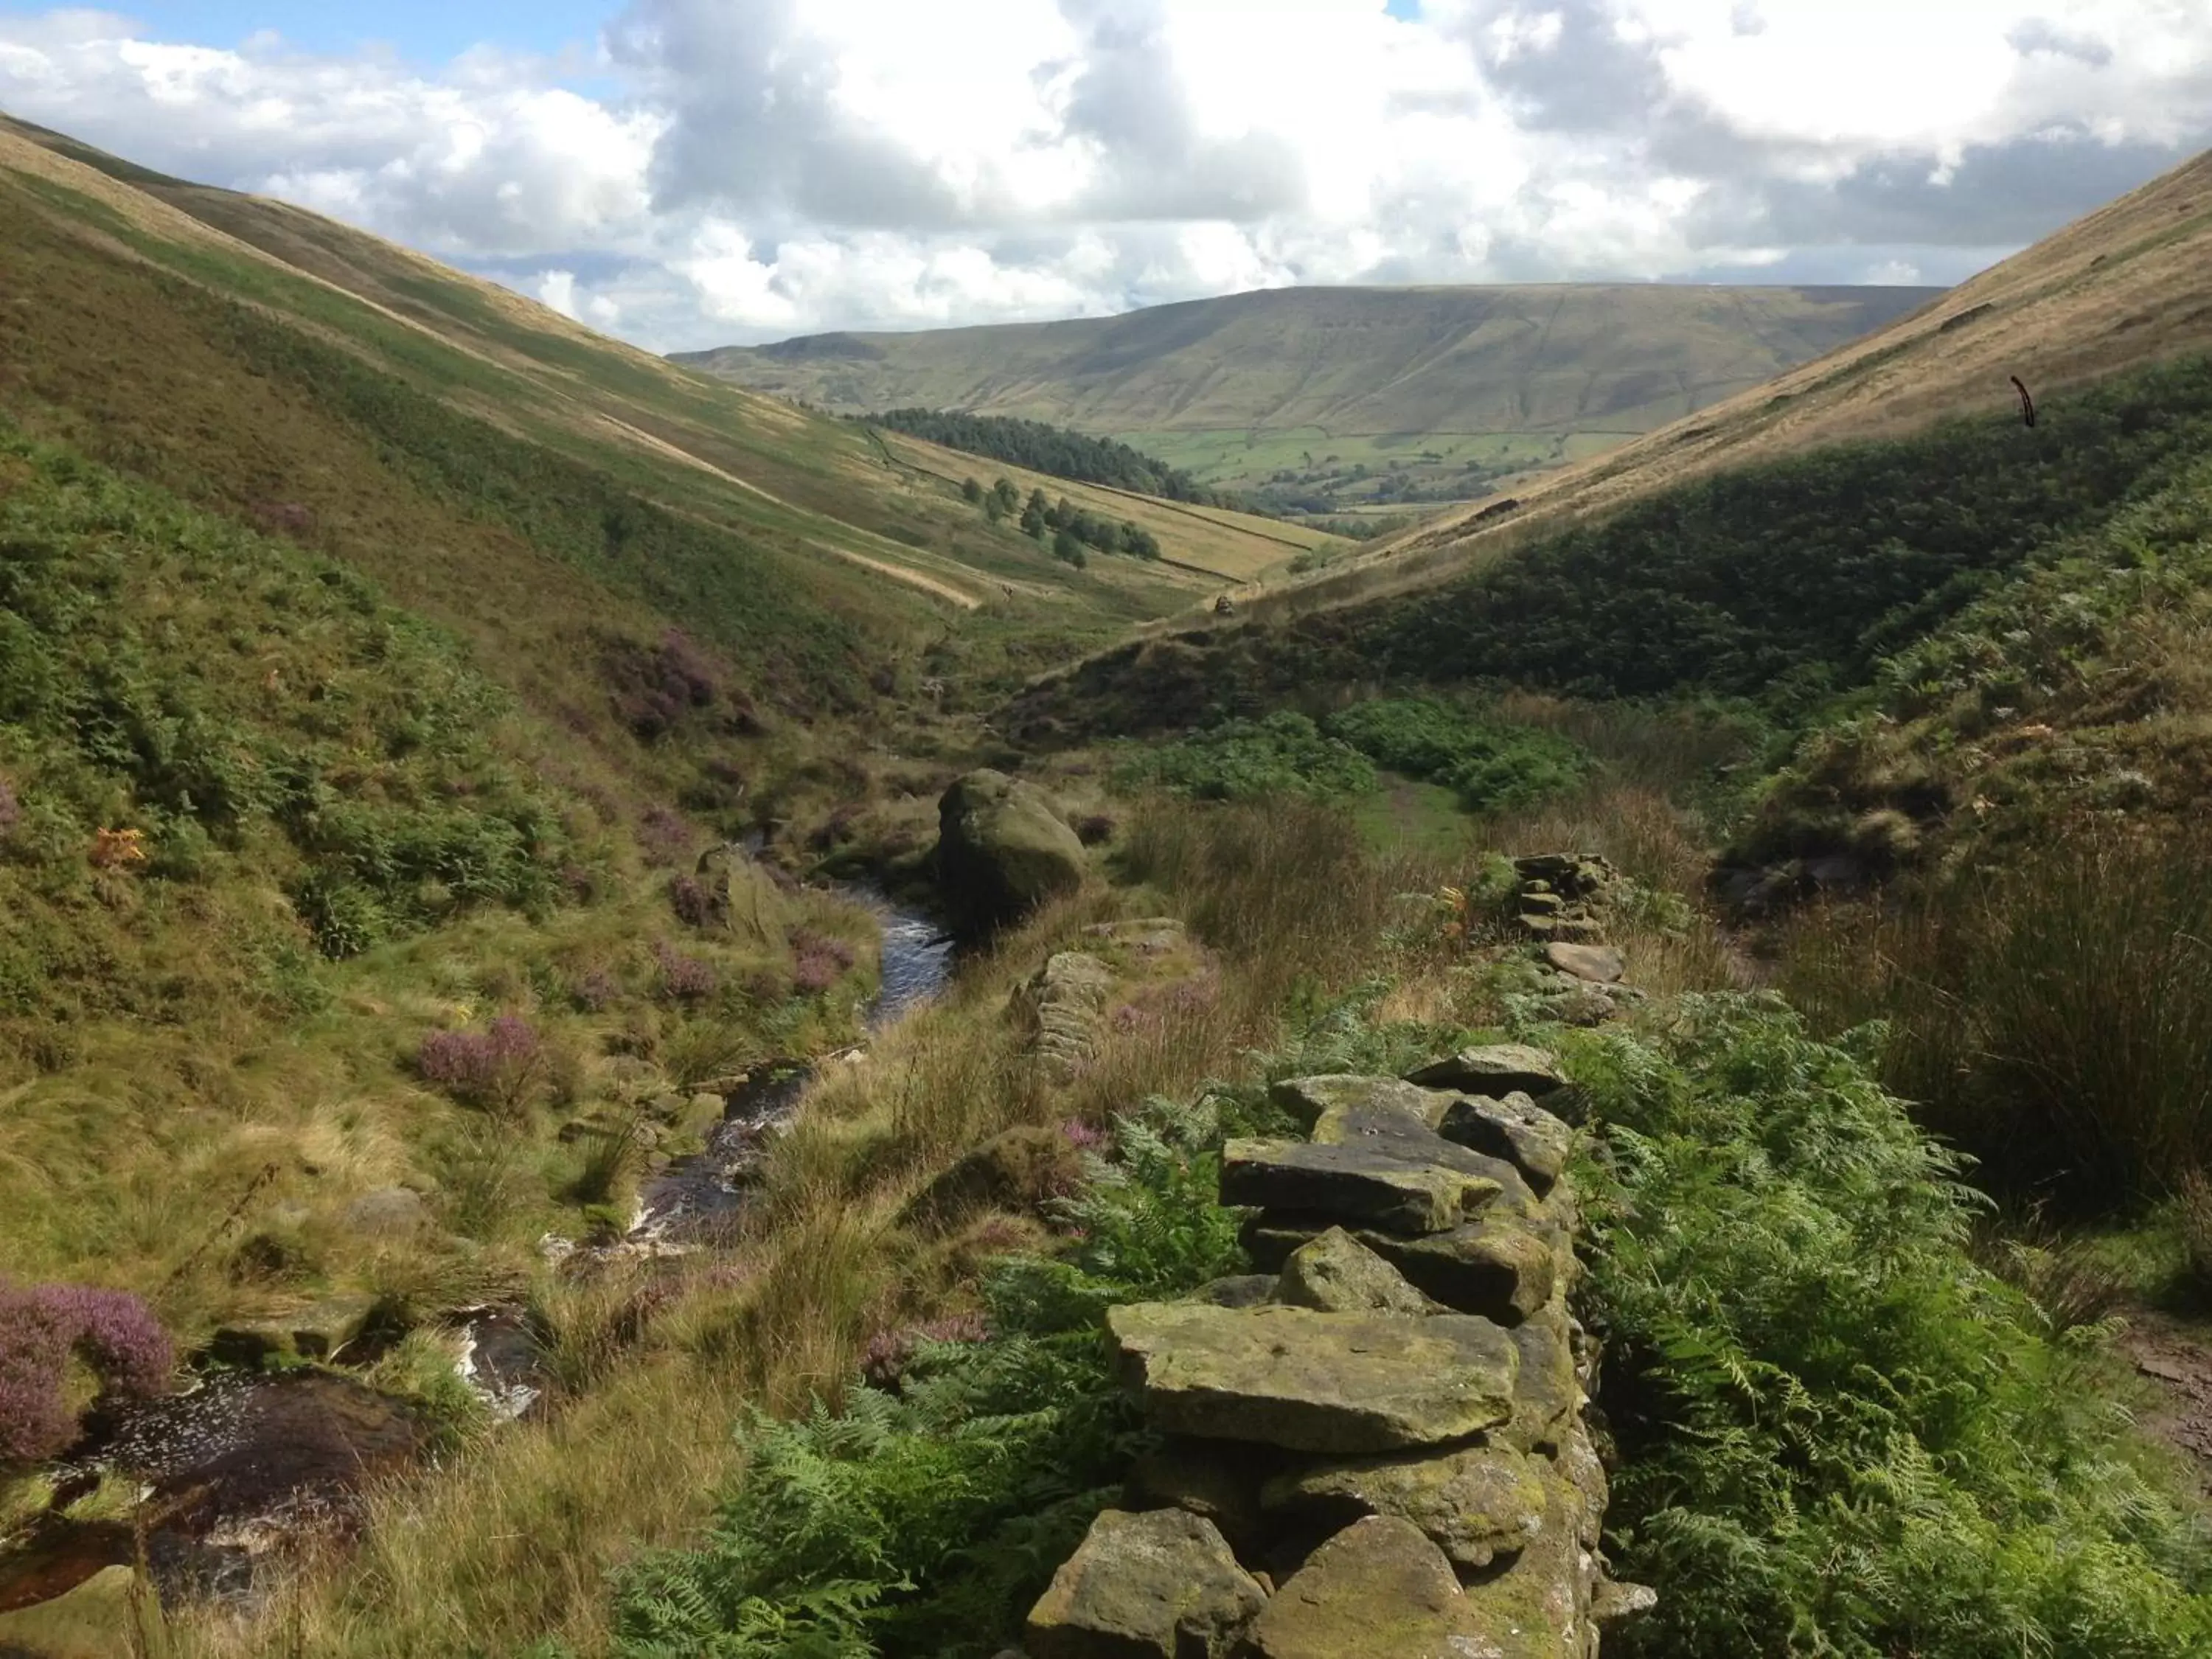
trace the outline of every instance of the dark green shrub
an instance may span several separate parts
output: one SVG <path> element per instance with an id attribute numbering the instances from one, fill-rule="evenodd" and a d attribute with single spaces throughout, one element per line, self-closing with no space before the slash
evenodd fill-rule
<path id="1" fill-rule="evenodd" d="M 1453 788 L 1470 811 L 1502 811 L 1531 805 L 1573 789 L 1585 779 L 1592 763 L 1589 754 L 1571 740 L 1557 733 L 1484 715 L 1432 698 L 1372 699 L 1330 714 L 1322 727 L 1329 735 L 1347 742 L 1382 766 L 1410 777 L 1434 781 Z"/>
<path id="2" fill-rule="evenodd" d="M 1201 799 L 1233 800 L 1282 793 L 1323 797 L 1361 794 L 1371 790 L 1376 783 L 1373 766 L 1352 745 L 1322 733 L 1308 717 L 1285 710 L 1256 720 L 1232 720 L 1171 743 L 1131 751 L 1119 769 L 1122 781 L 1133 785 L 1150 784 Z"/>

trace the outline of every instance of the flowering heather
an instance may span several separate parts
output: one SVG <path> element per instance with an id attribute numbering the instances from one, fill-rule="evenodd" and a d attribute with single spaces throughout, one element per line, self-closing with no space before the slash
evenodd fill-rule
<path id="1" fill-rule="evenodd" d="M 1110 1026 L 1118 1035 L 1157 1034 L 1179 1021 L 1204 1013 L 1218 1002 L 1220 988 L 1211 973 L 1168 984 L 1146 988 L 1112 1013 Z"/>
<path id="2" fill-rule="evenodd" d="M 462 1101 L 481 1106 L 513 1103 L 542 1057 L 542 1042 L 533 1027 L 519 1015 L 505 1014 L 495 1018 L 483 1032 L 435 1031 L 424 1038 L 415 1060 L 418 1076 Z"/>
<path id="3" fill-rule="evenodd" d="M 175 1357 L 169 1336 L 143 1303 L 130 1294 L 62 1284 L 21 1287 L 0 1279 L 0 1465 L 38 1460 L 64 1449 L 76 1436 L 76 1425 L 64 1396 L 72 1358 L 89 1365 L 105 1392 L 143 1397 L 160 1392 L 171 1374 Z"/>
<path id="4" fill-rule="evenodd" d="M 720 989 L 720 976 L 712 963 L 680 954 L 664 940 L 654 945 L 654 954 L 659 972 L 662 992 L 668 997 L 680 1001 L 696 1001 L 713 995 Z"/>
<path id="5" fill-rule="evenodd" d="M 691 875 L 678 875 L 671 884 L 669 894 L 672 907 L 679 920 L 692 927 L 705 927 L 714 920 L 719 908 L 716 896 L 703 884 Z"/>
<path id="6" fill-rule="evenodd" d="M 869 1338 L 861 1355 L 860 1368 L 864 1377 L 876 1387 L 895 1387 L 916 1348 L 926 1343 L 978 1343 L 988 1340 L 992 1333 L 981 1313 L 968 1311 L 896 1329 L 880 1329 Z"/>
<path id="7" fill-rule="evenodd" d="M 1108 1132 L 1078 1120 L 1069 1120 L 1062 1125 L 1063 1133 L 1069 1144 L 1079 1152 L 1104 1153 L 1112 1139 Z"/>
<path id="8" fill-rule="evenodd" d="M 680 814 L 665 805 L 650 808 L 641 818 L 638 837 L 640 845 L 650 863 L 664 866 L 678 863 L 688 854 L 696 836 L 692 827 Z"/>
<path id="9" fill-rule="evenodd" d="M 794 930 L 789 937 L 797 956 L 793 980 L 796 988 L 805 994 L 816 994 L 827 990 L 853 966 L 857 956 L 853 947 L 846 942 L 804 928 Z"/>

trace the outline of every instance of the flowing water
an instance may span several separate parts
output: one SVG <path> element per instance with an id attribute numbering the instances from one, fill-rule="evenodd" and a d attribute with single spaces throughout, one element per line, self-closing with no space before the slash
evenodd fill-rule
<path id="1" fill-rule="evenodd" d="M 745 1201 L 745 1183 L 776 1133 L 789 1121 L 817 1069 L 812 1061 L 781 1060 L 758 1065 L 726 1098 L 723 1118 L 708 1132 L 706 1147 L 699 1153 L 675 1160 L 644 1184 L 629 1243 L 649 1246 L 709 1246 L 734 1225 Z M 925 915 L 897 905 L 875 890 L 859 887 L 845 892 L 875 915 L 881 933 L 880 988 L 862 1012 L 863 1028 L 872 1034 L 937 995 L 953 968 L 954 942 Z"/>
<path id="2" fill-rule="evenodd" d="M 104 1469 L 138 1479 L 155 1499 L 143 1544 L 156 1581 L 166 1590 L 242 1599 L 252 1595 L 258 1557 L 307 1531 L 344 1534 L 356 1522 L 364 1483 L 410 1465 L 422 1454 L 422 1431 L 407 1404 L 329 1371 L 264 1375 L 219 1374 L 186 1391 L 94 1423 L 74 1462 L 53 1471 L 62 1485 L 88 1491 Z M 708 1249 L 735 1224 L 744 1201 L 744 1183 L 777 1130 L 789 1121 L 816 1070 L 811 1061 L 780 1060 L 760 1066 L 729 1096 L 702 1153 L 675 1160 L 645 1185 L 631 1245 Z M 15 1538 L 0 1555 L 0 1613 L 57 1597 L 107 1565 L 130 1563 L 141 1543 L 122 1522 L 70 1521 L 55 1513 Z M 501 1420 L 523 1416 L 538 1403 L 544 1383 L 538 1335 L 520 1308 L 481 1307 L 451 1316 L 461 1342 L 460 1373 Z M 875 915 L 882 932 L 881 988 L 862 1013 L 871 1034 L 938 994 L 953 970 L 953 944 L 927 918 L 866 889 L 848 891 Z"/>

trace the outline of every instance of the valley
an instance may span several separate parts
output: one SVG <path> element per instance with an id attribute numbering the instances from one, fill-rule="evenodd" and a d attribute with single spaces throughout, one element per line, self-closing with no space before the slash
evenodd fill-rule
<path id="1" fill-rule="evenodd" d="M 1593 457 L 1768 379 L 1936 300 L 1940 289 L 1565 285 L 1473 289 L 1311 289 L 1261 292 L 1158 307 L 1119 317 L 909 333 L 803 337 L 773 345 L 679 355 L 677 360 L 737 384 L 853 416 L 912 406 L 1029 418 L 1120 440 L 1198 478 L 1291 515 L 1395 523 L 1498 491 L 1508 481 Z"/>
<path id="2" fill-rule="evenodd" d="M 1514 1659 L 1798 1652 L 2184 1659 L 2212 1648 L 2212 1553 L 2195 1383 L 2212 1343 L 2212 885 L 2200 811 L 2212 775 L 2212 312 L 2203 301 L 2212 156 L 2175 171 L 1953 290 L 1497 289 L 1287 291 L 1079 323 L 814 340 L 672 362 L 304 209 L 167 178 L 40 128 L 0 121 L 0 1655 L 659 1659 L 679 1655 L 1365 1659 L 1489 1642 Z M 981 408 L 1114 434 L 1208 482 L 1316 489 L 1328 507 L 1285 519 L 1062 478 L 823 412 L 909 404 Z M 1307 520 L 1398 508 L 1434 488 L 1420 523 L 1361 540 Z"/>

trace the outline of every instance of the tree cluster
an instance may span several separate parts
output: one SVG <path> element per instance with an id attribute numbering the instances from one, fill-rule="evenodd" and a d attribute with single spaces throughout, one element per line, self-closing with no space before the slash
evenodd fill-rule
<path id="1" fill-rule="evenodd" d="M 949 447 L 1071 481 L 1101 484 L 1192 504 L 1234 507 L 1241 504 L 1229 495 L 1201 484 L 1188 473 L 1125 444 L 1030 420 L 906 407 L 869 416 L 871 422 Z"/>

